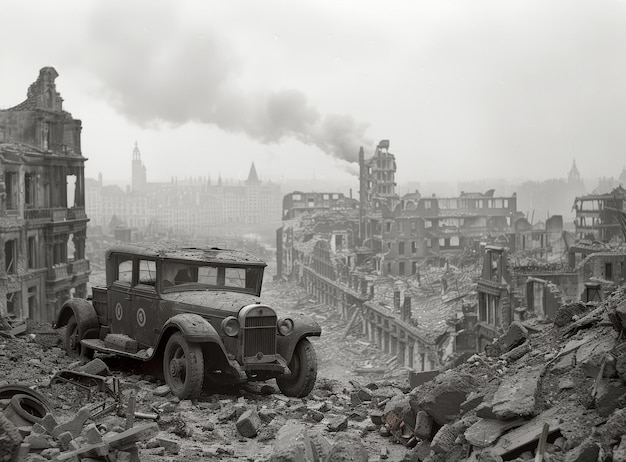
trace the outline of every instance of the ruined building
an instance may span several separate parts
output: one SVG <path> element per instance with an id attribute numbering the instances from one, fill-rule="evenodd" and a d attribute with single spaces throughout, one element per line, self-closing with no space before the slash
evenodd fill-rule
<path id="1" fill-rule="evenodd" d="M 608 242 L 615 239 L 624 242 L 626 234 L 626 222 L 625 218 L 626 208 L 626 190 L 622 186 L 618 186 L 609 193 L 603 194 L 593 194 L 576 197 L 573 207 L 576 213 L 575 226 L 576 237 L 583 239 L 595 240 L 603 242 Z"/>
<path id="2" fill-rule="evenodd" d="M 18 105 L 0 112 L 0 314 L 46 322 L 52 321 L 60 305 L 73 294 L 85 298 L 89 272 L 89 263 L 85 258 L 85 243 L 88 218 L 85 213 L 84 164 L 86 160 L 81 151 L 81 122 L 62 109 L 63 100 L 56 89 L 55 80 L 58 75 L 53 67 L 42 68 L 37 79 L 29 88 L 26 100 Z"/>
<path id="3" fill-rule="evenodd" d="M 396 357 L 397 363 L 421 372 L 437 368 L 447 361 L 458 361 L 479 350 L 503 333 L 511 322 L 533 316 L 552 319 L 560 304 L 580 300 L 601 299 L 626 277 L 626 252 L 601 245 L 583 245 L 564 229 L 562 216 L 558 214 L 533 224 L 517 210 L 517 195 L 497 196 L 492 189 L 484 193 L 463 192 L 457 197 L 422 196 L 418 191 L 398 197 L 395 188 L 396 161 L 389 149 L 389 142 L 385 140 L 378 144 L 371 158 L 366 159 L 363 149 L 359 153 L 360 175 L 359 203 L 355 203 L 338 194 L 296 192 L 286 195 L 283 201 L 283 225 L 277 232 L 277 277 L 299 282 L 317 302 L 335 307 L 342 317 L 382 350 Z"/>

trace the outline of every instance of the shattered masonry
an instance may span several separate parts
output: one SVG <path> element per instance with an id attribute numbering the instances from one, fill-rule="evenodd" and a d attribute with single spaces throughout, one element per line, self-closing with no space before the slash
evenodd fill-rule
<path id="1" fill-rule="evenodd" d="M 535 316 L 553 321 L 559 307 L 570 302 L 604 299 L 626 277 L 626 249 L 617 245 L 581 240 L 563 229 L 563 218 L 559 214 L 533 225 L 516 208 L 516 195 L 499 197 L 491 189 L 485 193 L 466 193 L 450 198 L 424 197 L 417 191 L 400 197 L 395 190 L 396 161 L 389 149 L 389 140 L 378 143 L 372 158 L 366 159 L 362 147 L 359 154 L 360 174 L 359 200 L 337 193 L 313 193 L 294 191 L 283 198 L 283 226 L 277 230 L 277 278 L 299 282 L 318 302 L 335 307 L 342 318 L 386 353 L 396 358 L 398 364 L 420 372 L 438 369 L 448 362 L 459 362 L 477 351 L 482 351 L 512 323 Z"/>

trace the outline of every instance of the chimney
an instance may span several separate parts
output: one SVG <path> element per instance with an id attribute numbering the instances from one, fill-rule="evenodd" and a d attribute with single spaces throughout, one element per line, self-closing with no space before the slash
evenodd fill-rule
<path id="1" fill-rule="evenodd" d="M 368 296 L 367 295 L 368 286 L 367 281 L 365 278 L 362 278 L 361 281 L 361 295 L 364 297 Z"/>

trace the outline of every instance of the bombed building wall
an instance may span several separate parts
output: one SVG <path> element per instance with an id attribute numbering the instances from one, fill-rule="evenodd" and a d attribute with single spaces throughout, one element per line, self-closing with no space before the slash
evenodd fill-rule
<path id="1" fill-rule="evenodd" d="M 0 111 L 0 170 L 0 278 L 4 283 L 0 285 L 0 313 L 20 319 L 29 318 L 43 322 L 53 321 L 60 305 L 75 293 L 85 295 L 89 272 L 89 263 L 85 258 L 86 225 L 88 220 L 85 211 L 84 158 L 81 153 L 80 140 L 81 122 L 62 109 L 62 99 L 56 89 L 55 80 L 58 75 L 52 67 L 42 68 L 37 79 L 28 89 L 27 99 L 22 103 L 9 109 Z"/>

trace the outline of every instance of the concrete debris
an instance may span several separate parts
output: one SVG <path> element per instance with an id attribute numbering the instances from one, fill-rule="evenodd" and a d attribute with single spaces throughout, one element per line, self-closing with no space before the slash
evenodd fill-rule
<path id="1" fill-rule="evenodd" d="M 1 412 L 11 401 L 0 395 L 0 462 L 11 460 L 2 455 L 20 453 L 25 461 L 63 460 L 106 461 L 212 460 L 262 462 L 273 461 L 316 462 L 382 460 L 428 461 L 533 460 L 542 447 L 544 461 L 626 460 L 626 338 L 620 310 L 626 309 L 626 293 L 620 289 L 600 303 L 575 305 L 562 319 L 563 326 L 529 318 L 514 324 L 496 340 L 490 352 L 477 353 L 454 368 L 413 374 L 411 387 L 407 370 L 373 363 L 388 371 L 380 378 L 358 376 L 350 366 L 321 377 L 307 398 L 290 398 L 274 392 L 274 385 L 261 382 L 235 387 L 210 389 L 196 400 L 179 400 L 156 378 L 142 370 L 122 371 L 104 357 L 83 365 L 70 366 L 59 351 L 50 348 L 33 353 L 24 347 L 35 343 L 15 338 L 0 342 L 0 367 L 10 372 L 12 364 L 26 372 L 36 366 L 43 376 L 31 386 L 41 392 L 55 410 L 26 425 L 13 423 Z M 46 383 L 59 369 L 91 374 L 98 371 L 102 381 L 120 380 L 119 403 L 109 393 L 89 384 Z M 131 396 L 135 400 L 134 419 L 131 428 L 125 429 Z M 349 348 L 371 358 L 367 346 L 355 342 Z M 324 346 L 318 350 L 336 356 L 335 346 Z M 319 317 L 328 316 L 321 306 L 315 312 Z M 541 438 L 545 423 L 548 427 L 545 443 Z M 335 329 L 338 342 L 344 329 Z M 39 360 L 38 366 L 27 363 L 34 358 Z"/>

